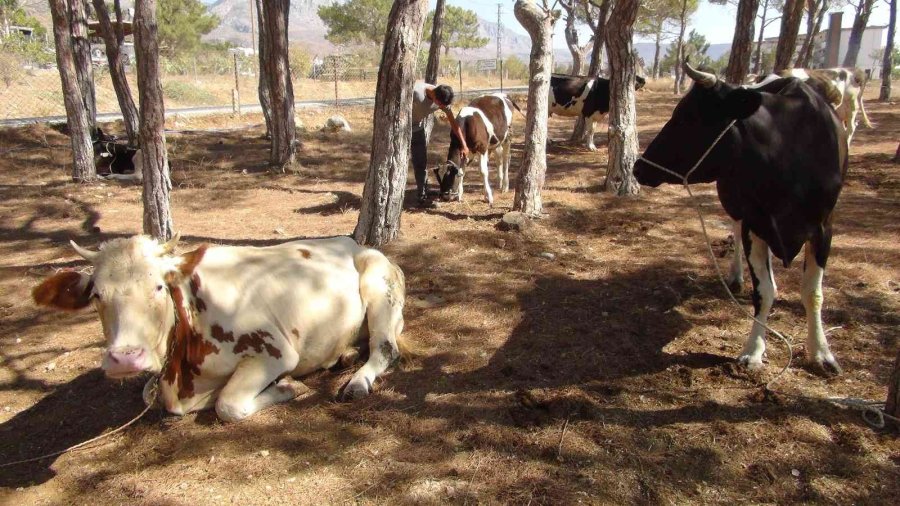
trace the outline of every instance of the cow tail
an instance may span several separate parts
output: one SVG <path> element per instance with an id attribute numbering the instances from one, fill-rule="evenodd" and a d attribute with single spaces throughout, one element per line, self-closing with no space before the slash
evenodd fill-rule
<path id="1" fill-rule="evenodd" d="M 404 322 L 401 316 L 396 333 L 395 340 L 401 361 L 408 363 L 414 358 L 421 355 L 421 350 L 408 340 L 403 333 Z M 390 262 L 391 269 L 392 271 L 390 275 L 394 278 L 392 283 L 394 287 L 396 297 L 405 304 L 405 297 L 406 293 L 405 286 L 405 277 L 403 271 L 395 263 Z"/>
<path id="2" fill-rule="evenodd" d="M 512 107 L 513 108 L 517 111 L 518 111 L 521 116 L 522 114 L 522 117 L 527 119 L 526 115 L 524 113 L 516 103 L 516 102 L 511 99 L 511 98 L 507 96 L 506 99 Z"/>
<path id="3" fill-rule="evenodd" d="M 863 125 L 870 129 L 875 127 L 870 121 L 865 110 L 863 97 L 865 89 L 865 83 L 861 86 L 861 90 L 858 98 L 862 120 Z"/>

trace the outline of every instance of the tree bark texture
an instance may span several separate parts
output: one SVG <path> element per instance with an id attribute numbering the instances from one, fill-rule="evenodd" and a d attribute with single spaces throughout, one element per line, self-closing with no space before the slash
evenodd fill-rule
<path id="1" fill-rule="evenodd" d="M 88 35 L 87 21 L 84 0 L 68 0 L 70 12 L 71 33 L 75 64 L 78 79 L 81 90 L 90 129 L 92 133 L 96 131 L 96 95 L 94 85 L 90 43 Z"/>
<path id="2" fill-rule="evenodd" d="M 437 78 L 440 65 L 440 52 L 443 41 L 443 25 L 445 10 L 445 0 L 437 0 L 432 25 L 432 32 L 430 36 L 430 44 L 427 65 L 425 75 L 425 82 L 431 84 L 437 84 Z M 434 124 L 434 115 L 430 115 L 425 119 L 424 128 L 426 139 L 426 146 L 430 144 L 430 139 Z"/>
<path id="3" fill-rule="evenodd" d="M 428 5 L 428 0 L 395 0 L 391 10 L 383 48 L 376 89 L 370 164 L 364 189 L 359 217 L 353 236 L 358 243 L 375 246 L 383 245 L 396 238 L 399 231 L 402 205 L 406 187 L 410 154 L 412 94 L 415 77 L 415 60 L 421 38 Z"/>
<path id="4" fill-rule="evenodd" d="M 638 142 L 636 120 L 635 73 L 634 54 L 632 50 L 633 26 L 638 12 L 639 0 L 618 0 L 612 12 L 609 23 L 610 27 L 607 36 L 610 64 L 610 94 L 608 167 L 605 185 L 606 190 L 621 196 L 639 194 L 640 187 L 633 175 L 633 167 L 638 155 Z"/>
<path id="5" fill-rule="evenodd" d="M 725 73 L 725 81 L 738 85 L 742 84 L 749 71 L 754 32 L 754 24 L 759 5 L 759 0 L 740 0 L 738 5 L 737 18 L 728 64 Z"/>
<path id="6" fill-rule="evenodd" d="M 529 88 L 528 92 L 527 111 L 523 157 L 518 173 L 513 209 L 535 218 L 542 213 L 542 190 L 546 173 L 546 147 L 548 116 L 548 98 L 553 61 L 552 48 L 552 36 L 555 19 L 552 12 L 535 4 L 532 0 L 517 0 L 514 7 L 515 17 L 528 33 L 531 39 Z"/>
<path id="7" fill-rule="evenodd" d="M 71 40 L 71 28 L 66 0 L 50 0 L 50 8 L 52 20 L 57 63 L 61 80 L 62 90 L 67 117 L 67 122 L 73 153 L 73 170 L 72 177 L 75 182 L 93 181 L 96 177 L 96 169 L 94 164 L 91 131 L 76 70 L 74 58 L 74 51 Z"/>
<path id="8" fill-rule="evenodd" d="M 296 140 L 296 130 L 294 116 L 294 99 L 289 67 L 288 48 L 288 24 L 290 0 L 270 0 L 263 2 L 265 20 L 267 25 L 264 31 L 267 35 L 266 46 L 267 57 L 264 62 L 266 70 L 271 107 L 272 144 L 269 165 L 272 172 L 284 172 L 295 164 Z"/>
<path id="9" fill-rule="evenodd" d="M 432 84 L 436 84 L 440 63 L 440 50 L 442 45 L 443 27 L 446 0 L 437 0 L 432 26 L 432 32 L 430 36 L 430 43 L 427 66 L 425 76 L 425 82 Z"/>
<path id="10" fill-rule="evenodd" d="M 897 356 L 895 359 L 893 370 L 889 380 L 888 396 L 886 402 L 885 413 L 894 417 L 900 418 L 900 350 L 898 350 Z M 898 148 L 898 153 L 900 153 L 900 148 Z"/>
<path id="11" fill-rule="evenodd" d="M 576 26 L 577 20 L 577 10 L 578 6 L 575 0 L 571 0 L 568 2 L 560 2 L 560 4 L 566 12 L 566 22 L 564 32 L 565 40 L 573 60 L 571 75 L 582 75 L 585 70 L 585 55 L 588 45 L 582 47 L 579 42 L 579 34 Z"/>
<path id="12" fill-rule="evenodd" d="M 891 99 L 892 73 L 894 62 L 892 57 L 895 41 L 897 17 L 897 0 L 891 0 L 890 5 L 890 13 L 887 40 L 882 65 L 882 80 L 879 98 L 880 101 L 888 101 Z M 900 154 L 900 149 L 897 153 Z"/>
<path id="13" fill-rule="evenodd" d="M 93 4 L 100 26 L 100 30 L 105 44 L 111 79 L 123 117 L 123 121 L 130 146 L 138 146 L 138 112 L 128 86 L 123 55 L 121 51 L 121 47 L 124 40 L 124 32 L 113 28 L 105 0 L 93 0 Z M 117 35 L 122 32 L 122 39 Z M 117 19 L 117 23 L 121 23 L 121 19 Z M 122 12 L 119 7 L 118 12 Z"/>
<path id="14" fill-rule="evenodd" d="M 760 31 L 758 36 L 756 50 L 754 58 L 753 73 L 759 75 L 761 71 L 762 49 L 762 45 L 764 38 L 764 34 L 766 26 L 766 22 L 769 0 L 763 0 L 763 9 L 761 18 Z"/>
<path id="15" fill-rule="evenodd" d="M 612 4 L 612 0 L 603 0 L 599 5 L 598 10 L 598 14 L 596 22 L 592 22 L 588 11 L 586 18 L 593 33 L 593 44 L 590 63 L 588 71 L 588 76 L 593 77 L 597 77 L 601 74 L 603 55 L 603 50 L 606 39 L 607 22 Z M 570 142 L 581 144 L 587 144 L 588 140 L 594 136 L 594 127 L 593 123 L 589 123 L 580 115 L 576 120 L 573 132 L 570 138 Z M 584 2 L 585 9 L 587 9 L 588 2 Z"/>
<path id="16" fill-rule="evenodd" d="M 269 91 L 269 77 L 266 64 L 269 54 L 268 43 L 268 32 L 263 3 L 264 0 L 255 0 L 256 6 L 258 33 L 258 91 L 261 108 L 264 117 L 266 130 L 265 138 L 272 139 L 272 103 Z"/>
<path id="17" fill-rule="evenodd" d="M 860 4 L 857 9 L 853 24 L 849 38 L 847 51 L 842 66 L 846 68 L 852 68 L 856 67 L 858 56 L 860 50 L 862 38 L 875 2 L 875 0 L 859 0 Z"/>
<path id="18" fill-rule="evenodd" d="M 807 68 L 811 67 L 812 57 L 815 47 L 815 39 L 813 35 L 818 33 L 820 29 L 826 13 L 829 7 L 829 0 L 807 0 L 807 35 L 798 53 L 796 61 L 796 66 L 800 68 Z"/>
<path id="19" fill-rule="evenodd" d="M 681 64 L 684 59 L 684 38 L 687 22 L 687 10 L 688 4 L 687 0 L 682 0 L 682 7 L 679 19 L 679 34 L 676 43 L 676 56 L 674 68 L 675 72 L 675 80 L 673 86 L 673 94 L 681 94 L 682 80 L 682 75 L 683 73 Z"/>
<path id="20" fill-rule="evenodd" d="M 796 49 L 796 42 L 804 10 L 804 0 L 786 0 L 781 23 L 781 28 L 776 50 L 774 67 L 773 72 L 777 73 L 781 71 L 792 67 L 793 56 Z"/>
<path id="21" fill-rule="evenodd" d="M 652 77 L 654 80 L 659 79 L 659 68 L 662 36 L 662 32 L 660 31 L 656 33 L 655 43 L 654 58 L 652 68 Z"/>
<path id="22" fill-rule="evenodd" d="M 143 232 L 161 241 L 168 241 L 174 235 L 170 204 L 171 184 L 164 127 L 164 104 L 162 87 L 159 76 L 159 46 L 157 37 L 158 29 L 156 14 L 157 0 L 137 0 L 135 6 L 134 31 L 137 61 L 137 74 L 140 103 L 140 140 L 143 169 Z"/>

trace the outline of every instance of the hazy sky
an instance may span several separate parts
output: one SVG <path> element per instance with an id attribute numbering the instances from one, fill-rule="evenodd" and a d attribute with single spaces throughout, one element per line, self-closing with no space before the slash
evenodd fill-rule
<path id="1" fill-rule="evenodd" d="M 707 40 L 712 43 L 730 43 L 733 36 L 736 7 L 714 5 L 701 0 L 699 9 L 692 19 L 691 27 L 706 36 Z M 526 33 L 516 19 L 513 13 L 514 0 L 447 0 L 447 4 L 460 6 L 477 12 L 481 17 L 494 21 L 497 17 L 497 7 L 498 3 L 502 5 L 503 13 L 503 24 L 508 28 L 518 33 Z M 887 2 L 883 0 L 876 0 L 876 5 L 869 21 L 870 25 L 888 25 L 889 10 Z M 554 45 L 558 47 L 566 47 L 562 31 L 565 24 L 558 21 L 554 38 Z M 852 26 L 854 14 L 853 7 L 847 6 L 844 11 L 842 26 L 848 28 Z M 779 30 L 779 23 L 775 22 L 767 27 L 766 36 L 776 36 Z M 800 31 L 805 33 L 805 19 Z M 435 4 L 435 0 L 430 0 L 431 7 Z"/>

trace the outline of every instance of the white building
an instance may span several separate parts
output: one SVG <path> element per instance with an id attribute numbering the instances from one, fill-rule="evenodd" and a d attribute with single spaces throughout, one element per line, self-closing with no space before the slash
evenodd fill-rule
<path id="1" fill-rule="evenodd" d="M 863 34 L 859 52 L 856 67 L 871 71 L 871 78 L 880 78 L 883 53 L 887 40 L 887 25 L 882 26 L 867 26 Z M 817 68 L 825 67 L 825 48 L 828 29 L 822 29 L 815 36 L 815 47 L 811 66 Z M 853 28 L 842 28 L 838 56 L 838 67 L 843 62 L 848 49 L 850 34 Z M 774 52 L 778 41 L 778 37 L 765 38 L 762 44 L 763 52 Z M 797 42 L 797 51 L 806 39 L 806 34 L 799 34 Z"/>

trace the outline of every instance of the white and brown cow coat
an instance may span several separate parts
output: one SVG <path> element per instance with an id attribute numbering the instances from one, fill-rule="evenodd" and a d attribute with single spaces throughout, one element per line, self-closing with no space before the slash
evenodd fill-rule
<path id="1" fill-rule="evenodd" d="M 857 115 L 861 112 L 863 125 L 869 128 L 873 128 L 865 110 L 863 99 L 863 94 L 867 77 L 865 72 L 861 69 L 834 68 L 824 69 L 805 69 L 793 68 L 784 70 L 776 74 L 779 77 L 791 77 L 799 79 L 805 82 L 822 95 L 833 107 L 848 133 L 847 140 L 848 148 L 857 127 Z M 762 84 L 767 83 L 773 78 L 770 76 L 760 80 Z"/>
<path id="2" fill-rule="evenodd" d="M 483 180 L 486 201 L 493 206 L 493 196 L 490 185 L 488 164 L 490 155 L 499 150 L 500 162 L 498 168 L 498 185 L 502 193 L 509 190 L 509 169 L 511 154 L 512 126 L 512 110 L 519 107 L 504 94 L 496 93 L 475 98 L 457 114 L 456 120 L 464 136 L 472 157 L 478 156 Z M 463 178 L 469 159 L 462 154 L 462 145 L 456 137 L 451 135 L 450 145 L 447 157 L 446 170 L 457 170 L 457 197 L 460 202 L 463 198 Z"/>
<path id="3" fill-rule="evenodd" d="M 369 337 L 370 358 L 343 389 L 343 397 L 354 398 L 369 394 L 374 381 L 401 355 L 403 319 L 404 283 L 403 272 L 377 250 L 361 247 L 348 237 L 295 241 L 268 247 L 203 246 L 183 255 L 170 254 L 174 245 L 161 245 L 144 236 L 108 241 L 96 252 L 77 247 L 77 251 L 94 265 L 94 273 L 62 272 L 47 279 L 32 292 L 37 304 L 74 311 L 94 304 L 99 314 L 108 347 L 101 364 L 107 375 L 118 379 L 146 372 L 160 373 L 159 398 L 166 410 L 177 415 L 214 407 L 222 420 L 239 420 L 267 406 L 292 399 L 308 389 L 294 378 L 331 366 L 351 353 L 360 338 Z M 151 380 L 145 389 L 145 400 L 150 401 Z"/>

